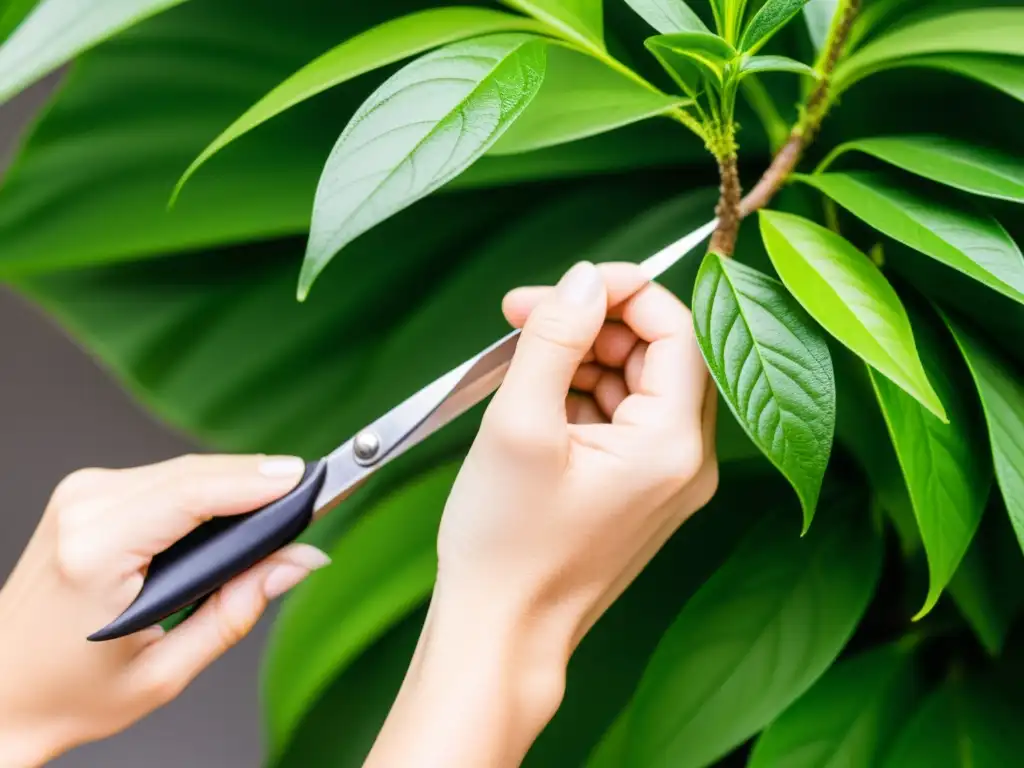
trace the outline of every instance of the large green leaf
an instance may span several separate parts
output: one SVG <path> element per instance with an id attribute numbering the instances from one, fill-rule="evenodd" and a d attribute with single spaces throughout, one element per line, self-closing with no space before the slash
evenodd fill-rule
<path id="1" fill-rule="evenodd" d="M 754 52 L 759 49 L 780 29 L 802 10 L 809 0 L 766 0 L 746 26 L 738 48 L 745 52 Z"/>
<path id="2" fill-rule="evenodd" d="M 376 90 L 352 117 L 327 160 L 317 189 L 308 244 L 299 281 L 298 298 L 304 299 L 314 281 L 338 251 L 367 230 L 444 185 L 485 153 L 528 105 L 539 90 L 544 77 L 547 43 L 537 36 L 508 33 L 461 41 L 426 55 L 405 66 Z"/>
<path id="3" fill-rule="evenodd" d="M 917 399 L 940 418 L 945 419 L 943 406 L 922 366 L 916 350 L 913 330 L 900 299 L 886 280 L 867 258 L 842 237 L 806 219 L 787 213 L 762 211 L 760 215 L 762 236 L 771 259 L 784 284 L 815 320 L 842 343 Z"/>
<path id="4" fill-rule="evenodd" d="M 863 498 L 845 488 L 846 500 L 829 498 L 810 533 L 802 539 L 788 514 L 769 514 L 730 559 L 687 604 L 658 646 L 637 692 L 628 726 L 626 765 L 681 768 L 697 768 L 708 765 L 768 724 L 809 688 L 838 655 L 855 628 L 873 595 L 881 564 L 881 540 L 869 525 Z"/>
<path id="5" fill-rule="evenodd" d="M 490 156 L 520 153 L 580 139 L 663 114 L 686 101 L 678 97 L 667 95 L 642 85 L 586 53 L 561 45 L 553 45 L 548 49 L 546 73 L 539 92 L 525 111 L 487 152 Z"/>
<path id="6" fill-rule="evenodd" d="M 835 422 L 835 386 L 829 350 L 816 325 L 778 282 L 743 264 L 709 253 L 704 259 L 694 291 L 692 308 L 697 339 L 711 372 L 734 415 L 754 442 L 791 482 L 801 501 L 804 533 L 810 527 L 830 454 Z"/>
<path id="7" fill-rule="evenodd" d="M 432 587 L 436 572 L 436 535 L 445 502 L 460 465 L 454 463 L 421 477 L 389 496 L 347 534 L 329 553 L 336 565 L 311 578 L 289 598 L 274 625 L 263 668 L 262 690 L 269 754 L 274 757 L 284 749 L 312 703 L 341 672 L 383 632 L 425 599 Z"/>
<path id="8" fill-rule="evenodd" d="M 931 193 L 880 174 L 852 173 L 829 173 L 800 177 L 802 181 L 815 187 L 856 216 L 889 237 L 930 256 L 1017 301 L 1024 303 L 1024 257 L 1014 241 L 998 221 L 962 196 Z"/>
<path id="9" fill-rule="evenodd" d="M 837 663 L 803 696 L 766 729 L 754 747 L 747 768 L 876 768 L 916 706 L 921 686 L 910 649 L 890 644 Z"/>
<path id="10" fill-rule="evenodd" d="M 834 73 L 834 86 L 837 93 L 845 90 L 861 79 L 875 72 L 896 66 L 915 57 L 939 53 L 976 53 L 1024 56 L 1024 8 L 978 8 L 930 16 L 914 22 L 899 25 L 894 29 L 872 41 L 839 63 Z"/>
<path id="11" fill-rule="evenodd" d="M 1011 625 L 1024 601 L 1019 585 L 1024 579 L 1024 560 L 1021 556 L 1021 549 L 999 496 L 992 496 L 974 539 L 949 585 L 948 590 L 955 603 L 973 629 L 980 643 L 991 656 L 998 656 L 1003 650 Z"/>
<path id="12" fill-rule="evenodd" d="M 448 7 L 424 10 L 384 22 L 343 42 L 310 62 L 278 85 L 240 116 L 206 147 L 187 169 L 179 182 L 178 190 L 198 168 L 217 152 L 249 131 L 291 107 L 332 87 L 366 73 L 438 46 L 477 35 L 514 30 L 543 32 L 546 27 L 524 17 L 483 8 L 463 7 Z"/>
<path id="13" fill-rule="evenodd" d="M 1016 57 L 1003 57 L 981 54 L 942 54 L 931 56 L 916 57 L 904 61 L 894 62 L 893 66 L 923 68 L 944 71 L 972 79 L 1001 91 L 1019 101 L 1024 102 L 1024 61 Z"/>
<path id="14" fill-rule="evenodd" d="M 710 32 L 700 18 L 687 4 L 684 0 L 626 0 L 627 4 L 652 27 L 662 34 L 669 34 L 679 32 Z"/>
<path id="15" fill-rule="evenodd" d="M 5 102 L 21 90 L 95 45 L 140 21 L 181 3 L 184 0 L 131 0 L 127 2 L 113 2 L 101 0 L 42 0 L 21 22 L 0 48 L 0 103 Z M 16 15 L 19 9 L 11 8 Z"/>
<path id="16" fill-rule="evenodd" d="M 981 679 L 953 679 L 946 683 L 927 700 L 903 731 L 882 765 L 886 768 L 1004 768 L 1018 764 L 1024 745 L 1024 732 L 1020 727 L 1024 711 L 1019 695 L 1010 691 L 1008 686 Z"/>
<path id="17" fill-rule="evenodd" d="M 1024 549 L 1024 388 L 1019 375 L 998 358 L 991 348 L 963 325 L 947 318 L 947 323 L 968 365 L 980 396 L 988 429 L 996 477 L 1020 545 Z"/>
<path id="18" fill-rule="evenodd" d="M 0 5 L 0 42 L 6 39 L 21 23 L 24 19 L 33 9 L 38 4 L 39 0 L 5 0 Z"/>
<path id="19" fill-rule="evenodd" d="M 948 422 L 944 423 L 887 379 L 872 371 L 872 378 L 907 485 L 928 561 L 929 577 L 928 593 L 917 617 L 923 616 L 932 609 L 956 571 L 974 536 L 989 494 L 991 465 L 978 449 L 976 417 L 969 401 L 952 376 L 958 362 L 937 328 L 937 321 L 923 312 L 915 312 L 919 353 L 946 406 Z"/>
<path id="20" fill-rule="evenodd" d="M 977 145 L 937 135 L 909 135 L 901 136 L 864 138 L 844 143 L 835 149 L 817 169 L 821 172 L 842 155 L 854 151 L 865 153 L 902 169 L 933 181 L 977 195 L 1024 203 L 1024 162 L 1013 155 Z"/>
<path id="21" fill-rule="evenodd" d="M 602 0 L 500 0 L 507 5 L 520 10 L 548 25 L 567 39 L 577 42 L 588 48 L 604 51 Z"/>

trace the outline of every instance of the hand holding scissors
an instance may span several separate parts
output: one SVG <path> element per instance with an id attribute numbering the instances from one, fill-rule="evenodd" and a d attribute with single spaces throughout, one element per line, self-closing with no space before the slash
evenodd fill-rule
<path id="1" fill-rule="evenodd" d="M 270 600 L 328 561 L 321 552 L 291 543 L 313 518 L 332 509 L 373 472 L 499 388 L 447 505 L 439 540 L 440 571 L 427 632 L 480 639 L 472 648 L 498 647 L 516 637 L 531 646 L 543 634 L 557 669 L 586 631 L 685 518 L 708 499 L 717 480 L 711 441 L 714 405 L 684 306 L 650 280 L 709 235 L 713 222 L 640 265 L 582 266 L 571 271 L 559 289 L 525 289 L 509 295 L 504 309 L 517 330 L 406 400 L 318 462 L 252 457 L 189 457 L 131 470 L 85 470 L 62 482 L 25 554 L 0 595 L 0 658 L 31 657 L 50 665 L 43 681 L 32 679 L 33 664 L 17 665 L 0 690 L 0 754 L 0 762 L 32 766 L 74 745 L 116 732 L 176 695 L 196 674 L 248 632 Z M 413 723 L 427 688 L 404 690 L 394 711 L 398 722 Z M 467 605 L 501 636 L 487 641 L 448 616 L 467 616 Z M 165 636 L 155 624 L 183 607 L 205 601 L 193 616 Z M 398 760 L 387 727 L 372 759 Z M 417 654 L 423 681 L 435 680 L 438 656 Z M 551 618 L 543 632 L 522 616 Z M 430 643 L 448 656 L 459 642 Z M 478 718 L 494 712 L 483 703 L 472 710 Z M 501 695 L 485 699 L 500 707 Z"/>

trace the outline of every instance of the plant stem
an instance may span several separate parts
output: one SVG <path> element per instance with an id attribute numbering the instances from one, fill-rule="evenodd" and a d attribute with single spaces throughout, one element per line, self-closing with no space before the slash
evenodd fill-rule
<path id="1" fill-rule="evenodd" d="M 845 49 L 851 29 L 860 7 L 860 0 L 844 0 L 837 11 L 825 46 L 815 68 L 819 75 L 819 81 L 802 111 L 801 118 L 793 128 L 789 137 L 759 181 L 741 203 L 740 214 L 741 219 L 768 205 L 798 164 L 806 148 L 813 140 L 832 102 L 831 76 L 840 57 Z"/>
<path id="2" fill-rule="evenodd" d="M 736 151 L 731 151 L 719 158 L 719 168 L 721 180 L 719 204 L 715 208 L 719 223 L 712 237 L 709 248 L 713 252 L 725 257 L 731 257 L 734 253 L 740 222 L 740 207 L 742 195 L 738 169 L 738 160 Z"/>

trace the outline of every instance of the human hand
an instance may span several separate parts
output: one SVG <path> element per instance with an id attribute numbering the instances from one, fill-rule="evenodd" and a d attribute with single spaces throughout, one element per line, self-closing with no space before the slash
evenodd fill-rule
<path id="1" fill-rule="evenodd" d="M 78 745 L 118 732 L 178 695 L 196 675 L 250 631 L 270 600 L 299 583 L 309 572 L 330 562 L 322 552 L 308 545 L 289 545 L 226 585 L 185 621 L 166 634 L 159 626 L 121 639 L 91 644 L 86 637 L 121 613 L 139 593 L 150 559 L 211 517 L 248 512 L 289 492 L 305 471 L 301 459 L 254 456 L 185 456 L 149 466 L 122 470 L 88 469 L 71 474 L 55 490 L 34 535 L 0 594 L 0 766 L 37 766 Z"/>
<path id="2" fill-rule="evenodd" d="M 438 577 L 426 624 L 406 682 L 368 765 L 406 765 L 412 757 L 402 745 L 414 745 L 417 766 L 515 766 L 561 702 L 568 659 L 584 635 L 682 523 L 712 498 L 718 478 L 714 444 L 716 395 L 695 339 L 689 310 L 665 288 L 648 282 L 636 264 L 581 265 L 574 267 L 555 288 L 523 288 L 508 294 L 503 307 L 508 320 L 524 330 L 511 365 L 485 416 L 447 502 L 438 539 Z"/>

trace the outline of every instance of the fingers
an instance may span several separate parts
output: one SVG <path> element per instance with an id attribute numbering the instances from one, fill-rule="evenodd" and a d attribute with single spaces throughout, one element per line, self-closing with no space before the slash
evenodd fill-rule
<path id="1" fill-rule="evenodd" d="M 120 470 L 107 486 L 97 486 L 95 482 L 77 489 L 75 499 L 65 493 L 59 498 L 57 546 L 60 561 L 68 575 L 89 580 L 102 575 L 118 578 L 147 564 L 152 557 L 183 537 L 203 522 L 217 516 L 240 514 L 254 510 L 284 495 L 296 485 L 305 470 L 301 459 L 289 457 L 239 456 L 185 456 L 132 470 Z"/>
<path id="2" fill-rule="evenodd" d="M 593 345 L 603 325 L 607 312 L 607 293 L 601 273 L 593 264 L 582 262 L 568 271 L 553 291 L 547 294 L 533 310 L 526 321 L 513 359 L 488 411 L 500 423 L 518 420 L 516 429 L 525 433 L 565 424 L 565 401 L 574 377 L 587 352 Z"/>
<path id="3" fill-rule="evenodd" d="M 217 592 L 193 615 L 162 638 L 145 648 L 135 660 L 136 673 L 142 685 L 156 690 L 160 698 L 167 700 L 173 698 L 204 669 L 249 633 L 265 610 L 269 602 L 300 583 L 311 572 L 330 564 L 329 557 L 314 547 L 303 544 L 292 544 L 276 553 L 230 582 Z"/>
<path id="4" fill-rule="evenodd" d="M 607 309 L 611 310 L 643 286 L 648 280 L 636 264 L 621 262 L 599 264 L 598 268 L 607 290 Z M 516 328 L 522 328 L 533 310 L 555 290 L 549 286 L 528 286 L 513 290 L 506 295 L 503 301 L 503 311 L 509 323 Z"/>

